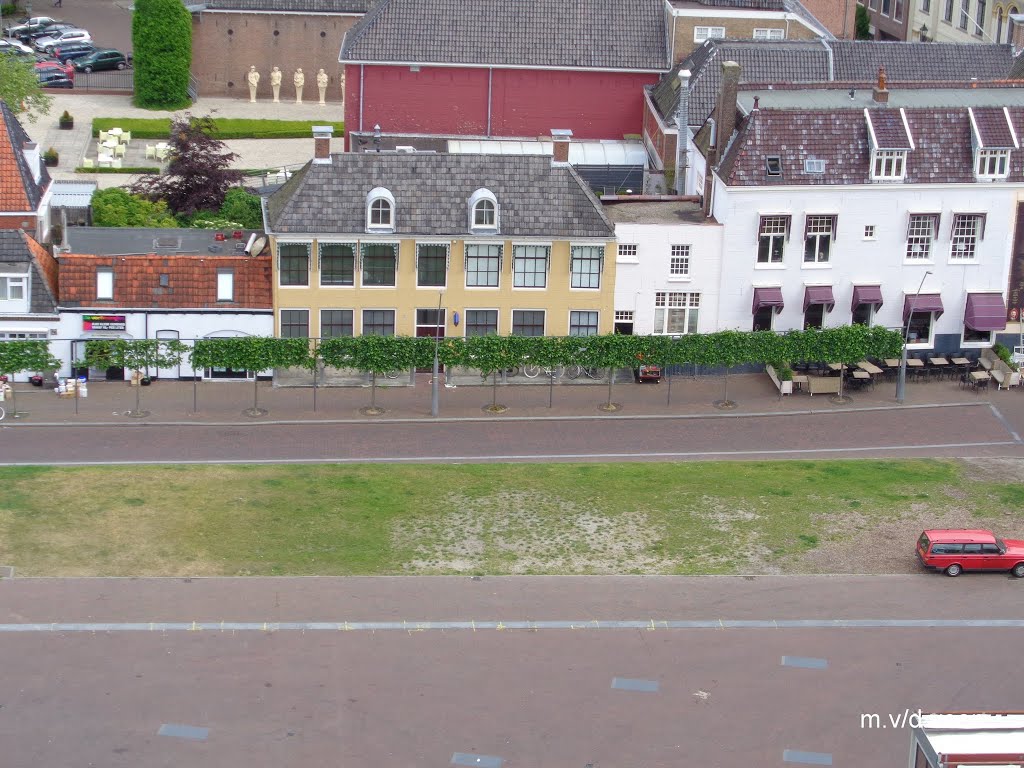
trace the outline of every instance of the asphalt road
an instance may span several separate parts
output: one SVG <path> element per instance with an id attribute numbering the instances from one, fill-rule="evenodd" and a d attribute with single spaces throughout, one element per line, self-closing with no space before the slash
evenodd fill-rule
<path id="1" fill-rule="evenodd" d="M 327 462 L 398 461 L 469 461 L 739 459 L 888 456 L 1024 456 L 1019 435 L 998 410 L 985 404 L 922 409 L 861 410 L 831 413 L 619 419 L 607 417 L 542 420 L 460 420 L 433 422 L 357 422 L 170 425 L 135 423 L 120 425 L 73 425 L 0 427 L 7 440 L 0 440 L 0 463 L 62 463 L 323 461 Z"/>
<path id="2" fill-rule="evenodd" d="M 1022 617 L 1021 583 L 998 576 L 947 578 L 925 575 L 912 577 L 705 579 L 668 578 L 504 579 L 36 580 L 0 581 L 0 652 L 9 661 L 0 668 L 0 737 L 5 768 L 69 765 L 144 768 L 163 766 L 447 766 L 458 753 L 472 755 L 470 764 L 515 768 L 709 765 L 718 768 L 785 765 L 786 752 L 829 755 L 834 765 L 905 765 L 909 747 L 907 711 L 1019 709 L 1019 684 L 1014 674 L 1023 629 L 987 626 L 985 620 Z M 795 628 L 613 629 L 461 630 L 275 630 L 109 631 L 12 631 L 10 622 L 73 619 L 112 621 L 229 616 L 370 620 L 401 615 L 422 619 L 553 617 L 619 619 L 682 617 L 753 619 L 779 616 L 870 618 L 900 611 L 914 617 L 972 616 L 978 625 L 953 627 Z M 864 715 L 879 714 L 879 727 L 862 727 Z"/>

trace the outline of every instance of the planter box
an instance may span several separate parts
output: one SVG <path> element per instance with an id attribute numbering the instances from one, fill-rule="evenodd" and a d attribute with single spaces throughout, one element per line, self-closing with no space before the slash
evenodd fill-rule
<path id="1" fill-rule="evenodd" d="M 59 128 L 62 130 L 72 130 L 74 127 L 74 121 L 73 120 L 69 121 L 59 121 Z"/>
<path id="2" fill-rule="evenodd" d="M 790 395 L 793 391 L 793 380 L 780 380 L 777 373 L 772 365 L 766 365 L 765 370 L 778 389 L 781 395 Z"/>
<path id="3" fill-rule="evenodd" d="M 47 167 L 56 167 L 59 161 L 59 157 L 55 158 L 45 157 L 44 155 L 44 165 Z"/>

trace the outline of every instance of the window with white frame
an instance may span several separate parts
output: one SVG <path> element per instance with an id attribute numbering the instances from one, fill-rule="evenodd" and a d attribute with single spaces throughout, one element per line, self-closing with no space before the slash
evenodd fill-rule
<path id="1" fill-rule="evenodd" d="M 906 254 L 906 259 L 910 261 L 926 261 L 931 259 L 932 255 L 931 249 L 934 240 L 937 236 L 939 218 L 939 214 L 927 213 L 923 214 L 910 214 L 908 226 Z"/>
<path id="2" fill-rule="evenodd" d="M 872 150 L 871 180 L 895 181 L 905 179 L 907 150 Z"/>
<path id="3" fill-rule="evenodd" d="M 321 286 L 354 286 L 356 243 L 334 243 L 320 242 L 319 247 L 319 262 L 320 282 Z"/>
<path id="4" fill-rule="evenodd" d="M 757 264 L 782 264 L 785 244 L 788 239 L 791 217 L 787 215 L 771 215 L 760 217 L 758 237 L 758 243 Z"/>
<path id="5" fill-rule="evenodd" d="M 691 246 L 687 244 L 685 245 L 671 245 L 669 272 L 670 277 L 679 278 L 686 278 L 690 276 L 690 254 Z"/>
<path id="6" fill-rule="evenodd" d="M 1010 151 L 1006 149 L 979 149 L 976 153 L 976 164 L 975 171 L 977 179 L 1006 179 L 1009 172 Z"/>
<path id="7" fill-rule="evenodd" d="M 280 313 L 280 338 L 309 338 L 309 311 L 305 309 L 283 309 Z"/>
<path id="8" fill-rule="evenodd" d="M 865 225 L 864 228 L 863 239 L 867 240 L 871 240 L 875 239 L 875 225 Z"/>
<path id="9" fill-rule="evenodd" d="M 431 244 L 419 243 L 417 247 L 416 266 L 418 287 L 445 287 L 446 279 L 449 257 L 449 246 L 445 244 Z"/>
<path id="10" fill-rule="evenodd" d="M 815 215 L 807 214 L 805 218 L 805 240 L 804 263 L 828 263 L 830 259 L 831 247 L 835 236 L 837 216 L 833 215 Z"/>
<path id="11" fill-rule="evenodd" d="M 27 275 L 22 275 L 12 276 L 0 276 L 0 300 L 5 301 L 23 301 L 26 297 Z M 111 299 L 112 297 L 112 286 L 111 288 Z"/>
<path id="12" fill-rule="evenodd" d="M 234 301 L 234 270 L 227 268 L 219 268 L 217 271 L 217 301 Z"/>
<path id="13" fill-rule="evenodd" d="M 466 287 L 498 287 L 501 268 L 502 254 L 502 244 L 465 244 L 465 261 Z"/>
<path id="14" fill-rule="evenodd" d="M 598 335 L 598 327 L 599 313 L 596 311 L 582 311 L 570 310 L 569 336 L 594 336 Z"/>
<path id="15" fill-rule="evenodd" d="M 471 196 L 469 202 L 470 230 L 477 230 L 496 231 L 498 227 L 498 207 L 496 197 L 489 189 L 478 189 Z"/>
<path id="16" fill-rule="evenodd" d="M 599 289 L 601 284 L 601 276 L 604 254 L 604 246 L 571 246 L 570 251 L 571 288 Z"/>
<path id="17" fill-rule="evenodd" d="M 467 337 L 493 335 L 497 334 L 498 330 L 498 310 L 474 309 L 467 309 L 465 312 L 465 334 Z"/>
<path id="18" fill-rule="evenodd" d="M 394 243 L 362 243 L 361 249 L 362 287 L 395 287 L 396 279 L 398 255 L 398 245 Z"/>
<path id="19" fill-rule="evenodd" d="M 17 340 L 40 339 L 44 339 L 48 338 L 48 334 L 44 332 L 14 331 L 0 331 L 0 340 Z"/>
<path id="20" fill-rule="evenodd" d="M 512 335 L 519 336 L 540 337 L 544 336 L 545 328 L 545 310 L 512 310 Z"/>
<path id="21" fill-rule="evenodd" d="M 634 310 L 616 310 L 614 316 L 615 321 L 632 322 L 634 318 Z"/>
<path id="22" fill-rule="evenodd" d="M 114 290 L 113 269 L 109 267 L 98 267 L 96 271 L 96 298 L 99 300 L 112 300 L 114 296 Z"/>
<path id="23" fill-rule="evenodd" d="M 320 317 L 320 338 L 349 337 L 354 336 L 354 312 L 350 309 L 322 309 Z"/>
<path id="24" fill-rule="evenodd" d="M 725 39 L 725 27 L 721 26 L 696 26 L 694 30 L 694 43 L 702 43 L 708 39 Z"/>
<path id="25" fill-rule="evenodd" d="M 671 334 L 675 335 L 697 333 L 700 299 L 700 293 L 670 292 L 655 292 L 654 334 Z"/>
<path id="26" fill-rule="evenodd" d="M 366 225 L 368 231 L 393 231 L 395 224 L 395 200 L 390 191 L 381 187 L 372 190 L 367 197 L 367 214 Z"/>
<path id="27" fill-rule="evenodd" d="M 550 247 L 546 246 L 526 245 L 513 245 L 513 286 L 521 288 L 545 288 L 550 258 Z"/>
<path id="28" fill-rule="evenodd" d="M 622 263 L 639 263 L 638 252 L 638 248 L 637 244 L 620 243 L 617 247 L 617 262 Z"/>
<path id="29" fill-rule="evenodd" d="M 395 336 L 395 311 L 387 309 L 364 309 L 362 313 L 362 335 L 367 336 Z"/>
<path id="30" fill-rule="evenodd" d="M 947 22 L 952 22 L 953 12 L 954 0 L 945 0 L 945 3 L 943 15 L 943 20 Z"/>
<path id="31" fill-rule="evenodd" d="M 753 39 L 758 40 L 785 40 L 785 30 L 780 28 L 755 28 L 753 31 Z"/>
<path id="32" fill-rule="evenodd" d="M 308 286 L 309 278 L 310 243 L 290 243 L 278 242 L 278 251 L 279 285 L 284 286 Z"/>
<path id="33" fill-rule="evenodd" d="M 955 261 L 973 261 L 976 257 L 977 243 L 984 237 L 985 214 L 954 214 L 951 235 L 950 260 Z"/>

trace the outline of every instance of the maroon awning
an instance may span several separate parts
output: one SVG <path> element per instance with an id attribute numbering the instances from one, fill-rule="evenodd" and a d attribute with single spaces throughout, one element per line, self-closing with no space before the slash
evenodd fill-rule
<path id="1" fill-rule="evenodd" d="M 1006 306 L 1001 294 L 993 293 L 968 293 L 964 323 L 965 327 L 981 332 L 1004 330 L 1006 326 Z"/>
<path id="2" fill-rule="evenodd" d="M 831 286 L 806 286 L 805 291 L 803 307 L 803 311 L 806 312 L 809 306 L 819 304 L 826 306 L 826 311 L 830 312 L 835 304 L 834 298 Z"/>
<path id="3" fill-rule="evenodd" d="M 936 313 L 936 318 L 944 312 L 944 309 L 940 294 L 905 294 L 905 299 L 903 315 L 903 321 L 906 322 L 910 315 L 912 305 L 914 312 L 932 312 Z"/>
<path id="4" fill-rule="evenodd" d="M 781 311 L 784 307 L 784 300 L 782 294 L 781 287 L 755 287 L 753 298 L 752 313 L 756 313 L 759 310 L 765 307 L 773 307 Z"/>
<path id="5" fill-rule="evenodd" d="M 871 285 L 859 286 L 855 285 L 854 287 L 851 311 L 855 311 L 860 305 L 867 304 L 871 304 L 879 306 L 883 305 L 883 300 L 880 286 L 876 285 Z"/>

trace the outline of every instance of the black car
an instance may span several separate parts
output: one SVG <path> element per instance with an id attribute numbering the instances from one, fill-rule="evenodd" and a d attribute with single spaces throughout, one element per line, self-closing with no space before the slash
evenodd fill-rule
<path id="1" fill-rule="evenodd" d="M 118 69 L 123 71 L 128 65 L 128 61 L 124 54 L 114 49 L 99 49 L 85 56 L 75 59 L 73 63 L 76 70 L 87 73 L 95 71 Z"/>
<path id="2" fill-rule="evenodd" d="M 79 42 L 77 43 L 68 43 L 53 50 L 52 57 L 61 62 L 67 62 L 93 53 L 96 49 L 93 43 Z"/>
<path id="3" fill-rule="evenodd" d="M 44 71 L 39 73 L 39 82 L 41 87 L 46 88 L 74 89 L 74 82 L 67 74 L 57 71 Z"/>
<path id="4" fill-rule="evenodd" d="M 40 38 L 57 34 L 62 31 L 70 29 L 77 29 L 76 25 L 62 22 L 45 27 L 33 30 L 26 33 L 19 34 L 18 37 L 23 43 L 30 44 Z"/>

